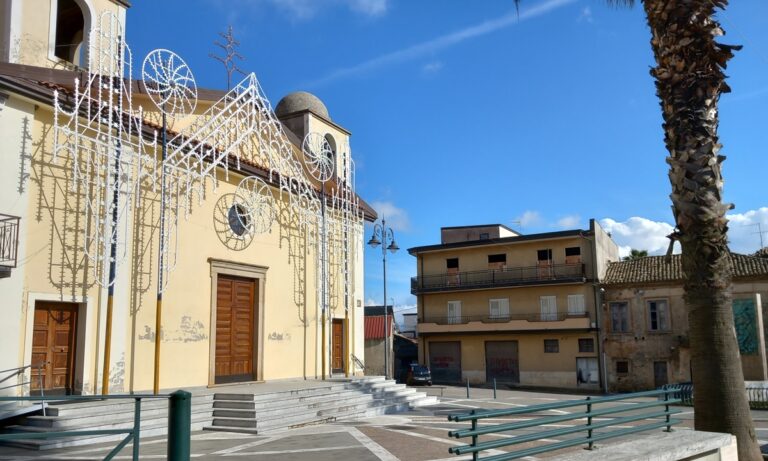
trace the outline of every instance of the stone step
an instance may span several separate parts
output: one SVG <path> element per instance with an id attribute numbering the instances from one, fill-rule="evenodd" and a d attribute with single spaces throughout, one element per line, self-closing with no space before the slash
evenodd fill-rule
<path id="1" fill-rule="evenodd" d="M 31 439 L 4 443 L 4 445 L 37 450 L 44 450 L 101 443 L 122 440 L 126 437 L 125 433 L 116 435 L 71 437 L 46 439 Z M 167 435 L 167 418 L 160 420 L 142 421 L 140 438 Z M 211 422 L 210 416 L 191 415 L 191 431 L 201 430 Z M 5 428 L 10 432 L 50 432 L 55 431 L 50 428 L 19 426 Z M 115 425 L 118 427 L 105 426 L 88 428 L 89 430 L 104 429 L 117 429 L 132 428 L 132 424 Z"/>
<path id="2" fill-rule="evenodd" d="M 132 406 L 118 413 L 89 413 L 84 415 L 80 415 L 75 413 L 66 413 L 66 416 L 30 416 L 25 419 L 25 424 L 33 426 L 58 428 L 62 430 L 74 427 L 98 427 L 104 424 L 113 424 L 117 422 L 130 422 L 132 425 L 134 418 L 134 410 Z M 168 417 L 168 410 L 167 405 L 165 407 L 145 409 L 142 403 L 141 414 L 142 422 L 155 419 Z M 191 409 L 192 414 L 204 413 L 211 414 L 211 402 L 196 402 L 193 398 L 193 403 Z"/>
<path id="3" fill-rule="evenodd" d="M 117 400 L 91 400 L 82 402 L 60 403 L 50 403 L 46 414 L 53 416 L 68 416 L 73 414 L 83 416 L 91 414 L 103 414 L 110 413 L 112 414 L 127 411 L 133 412 L 135 401 L 132 399 L 121 399 Z M 167 408 L 169 403 L 167 398 L 147 398 L 142 400 L 142 410 L 148 410 L 156 408 Z M 213 395 L 193 395 L 192 400 L 194 404 L 213 401 Z"/>

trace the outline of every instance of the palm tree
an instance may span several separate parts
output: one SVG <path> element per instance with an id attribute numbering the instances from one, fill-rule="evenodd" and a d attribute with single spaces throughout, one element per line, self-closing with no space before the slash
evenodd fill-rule
<path id="1" fill-rule="evenodd" d="M 648 256 L 648 254 L 647 250 L 643 250 L 631 249 L 630 254 L 624 257 L 623 256 L 623 261 L 631 261 L 640 259 Z"/>
<path id="2" fill-rule="evenodd" d="M 724 34 L 715 16 L 716 11 L 727 6 L 729 0 L 641 0 L 651 32 L 651 44 L 657 65 L 652 70 L 662 111 L 665 144 L 669 154 L 671 196 L 677 230 L 669 237 L 681 243 L 685 298 L 688 309 L 694 390 L 695 430 L 730 433 L 737 437 L 739 460 L 762 460 L 746 395 L 732 312 L 731 281 L 726 234 L 728 228 L 725 214 L 732 206 L 722 202 L 722 183 L 721 164 L 726 158 L 718 154 L 721 148 L 718 137 L 718 103 L 721 94 L 729 92 L 724 69 L 738 47 L 718 43 L 715 38 Z M 608 0 L 609 3 L 632 5 L 634 0 Z"/>

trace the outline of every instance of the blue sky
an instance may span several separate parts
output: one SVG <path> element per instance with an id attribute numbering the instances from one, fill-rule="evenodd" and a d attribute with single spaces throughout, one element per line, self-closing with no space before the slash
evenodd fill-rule
<path id="1" fill-rule="evenodd" d="M 653 60 L 641 6 L 618 9 L 601 0 L 524 0 L 518 17 L 511 0 L 170 0 L 135 2 L 128 14 L 127 36 L 137 65 L 154 48 L 170 48 L 186 58 L 202 87 L 225 88 L 227 78 L 222 66 L 208 57 L 218 33 L 232 25 L 246 59 L 240 67 L 256 74 L 274 106 L 289 91 L 308 90 L 324 100 L 334 121 L 352 131 L 352 150 L 357 163 L 357 191 L 389 219 L 402 250 L 388 259 L 388 295 L 402 312 L 415 306 L 409 291 L 409 278 L 415 274 L 415 262 L 405 249 L 439 242 L 439 227 L 499 222 L 528 233 L 587 226 L 591 217 L 601 221 L 625 252 L 630 247 L 662 252 L 672 220 L 660 112 L 649 70 Z M 760 247 L 757 222 L 768 232 L 768 155 L 768 1 L 740 0 L 719 16 L 728 34 L 722 41 L 745 45 L 727 69 L 734 92 L 721 100 L 721 137 L 728 160 L 724 164 L 725 200 L 737 204 L 731 215 L 731 246 L 735 251 L 752 252 Z M 366 254 L 366 302 L 382 304 L 381 253 L 369 249 Z"/>

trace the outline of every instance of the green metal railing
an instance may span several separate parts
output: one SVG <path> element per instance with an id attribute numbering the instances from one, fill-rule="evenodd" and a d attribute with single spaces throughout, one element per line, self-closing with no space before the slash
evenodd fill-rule
<path id="1" fill-rule="evenodd" d="M 144 399 L 169 399 L 167 459 L 173 461 L 188 461 L 190 457 L 191 405 L 191 393 L 184 391 L 177 391 L 171 394 L 159 395 L 144 394 L 95 396 L 56 396 L 34 397 L 8 397 L 0 396 L 0 402 L 8 401 L 15 402 L 31 401 L 36 402 L 44 401 L 73 402 L 122 400 L 134 400 L 134 413 L 133 424 L 132 428 L 116 429 L 77 430 L 34 432 L 0 433 L 0 442 L 9 442 L 22 440 L 88 436 L 127 435 L 105 456 L 104 461 L 112 460 L 128 443 L 133 442 L 132 449 L 132 460 L 138 461 L 140 453 L 141 417 L 141 404 Z"/>
<path id="2" fill-rule="evenodd" d="M 480 452 L 525 443 L 539 441 L 565 435 L 578 434 L 577 437 L 520 450 L 484 457 L 482 461 L 499 461 L 516 459 L 537 454 L 585 444 L 591 450 L 595 442 L 662 427 L 671 432 L 671 426 L 682 421 L 670 417 L 681 411 L 670 409 L 670 405 L 679 404 L 681 400 L 674 398 L 675 389 L 665 389 L 612 396 L 594 399 L 589 397 L 583 400 L 572 400 L 505 410 L 473 410 L 467 413 L 449 415 L 448 420 L 454 422 L 471 422 L 471 428 L 450 431 L 448 436 L 458 438 L 471 437 L 471 444 L 449 448 L 450 453 L 458 455 L 471 454 L 473 460 L 479 460 Z M 544 411 L 585 406 L 585 410 L 554 416 L 546 416 L 518 422 L 480 426 L 479 422 L 484 419 L 529 414 Z M 586 419 L 586 423 L 558 429 L 540 431 L 492 440 L 480 441 L 481 436 L 504 433 L 521 429 L 539 427 L 562 422 Z M 653 420 L 643 424 L 610 430 L 611 426 L 618 426 L 647 420 Z M 634 413 L 626 416 L 606 418 L 596 422 L 594 418 L 632 412 Z M 663 399 L 637 402 L 629 402 L 633 399 L 659 397 Z M 663 411 L 641 412 L 655 407 L 664 407 Z M 605 407 L 603 405 L 620 401 L 623 404 Z M 600 428 L 609 431 L 597 433 Z"/>

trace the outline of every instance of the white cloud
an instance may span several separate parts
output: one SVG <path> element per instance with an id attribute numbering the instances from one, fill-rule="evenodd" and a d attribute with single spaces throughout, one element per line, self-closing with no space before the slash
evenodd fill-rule
<path id="1" fill-rule="evenodd" d="M 618 222 L 610 218 L 600 219 L 600 224 L 606 231 L 611 233 L 614 240 L 619 246 L 621 257 L 629 254 L 630 249 L 646 250 L 652 255 L 665 254 L 669 244 L 667 237 L 673 230 L 671 223 L 654 221 L 640 217 L 632 217 L 625 221 Z M 758 233 L 758 223 L 763 233 L 763 244 L 768 244 L 768 207 L 762 207 L 756 210 L 750 210 L 743 213 L 728 214 L 729 223 L 728 240 L 730 249 L 736 253 L 751 254 L 760 249 L 760 237 Z M 679 245 L 675 246 L 675 252 L 679 253 Z"/>
<path id="2" fill-rule="evenodd" d="M 371 298 L 367 298 L 365 302 L 365 306 L 374 306 L 381 305 L 381 302 L 377 302 L 375 299 Z"/>
<path id="3" fill-rule="evenodd" d="M 513 221 L 519 223 L 521 227 L 529 227 L 538 225 L 542 223 L 543 219 L 540 213 L 537 211 L 526 210 L 521 216 L 516 217 Z"/>
<path id="4" fill-rule="evenodd" d="M 568 215 L 561 218 L 557 221 L 557 225 L 562 228 L 575 228 L 579 226 L 581 219 L 579 215 Z"/>
<path id="5" fill-rule="evenodd" d="M 318 80 L 304 84 L 303 87 L 315 87 L 339 79 L 355 75 L 407 60 L 411 60 L 421 56 L 427 55 L 471 39 L 498 31 L 512 26 L 526 20 L 541 16 L 564 6 L 573 3 L 578 0 L 547 0 L 519 13 L 514 9 L 500 17 L 458 30 L 436 38 L 376 57 L 358 64 L 338 69 L 331 72 Z"/>
<path id="6" fill-rule="evenodd" d="M 376 211 L 380 219 L 385 219 L 387 226 L 396 231 L 406 231 L 410 230 L 410 221 L 407 211 L 398 207 L 394 203 L 387 201 L 376 201 L 369 203 Z"/>
<path id="7" fill-rule="evenodd" d="M 759 249 L 761 242 L 759 232 L 763 232 L 762 239 L 763 245 L 768 245 L 768 207 L 762 207 L 756 210 L 751 210 L 744 213 L 738 213 L 728 214 L 729 224 L 729 247 L 735 252 L 748 254 L 753 253 Z"/>
<path id="8" fill-rule="evenodd" d="M 267 1 L 290 15 L 292 19 L 301 20 L 307 20 L 312 18 L 319 12 L 324 9 L 328 9 L 337 6 L 347 7 L 351 10 L 364 15 L 373 17 L 382 15 L 386 13 L 389 5 L 389 0 L 244 0 L 245 4 L 255 6 L 260 5 Z"/>
<path id="9" fill-rule="evenodd" d="M 640 217 L 632 217 L 627 220 L 622 222 L 618 222 L 610 218 L 600 220 L 601 225 L 605 231 L 611 233 L 614 241 L 619 245 L 620 252 L 620 256 L 625 256 L 629 253 L 631 249 L 646 250 L 650 255 L 657 255 L 666 253 L 669 244 L 669 240 L 666 236 L 673 232 L 673 226 L 665 222 L 659 222 Z"/>
<path id="10" fill-rule="evenodd" d="M 433 74 L 439 72 L 443 67 L 443 62 L 439 61 L 430 61 L 422 66 L 422 72 L 425 74 Z"/>
<path id="11" fill-rule="evenodd" d="M 583 21 L 589 23 L 593 23 L 594 21 L 592 12 L 590 6 L 585 6 L 581 11 L 578 17 L 577 18 L 577 22 L 581 22 Z"/>

